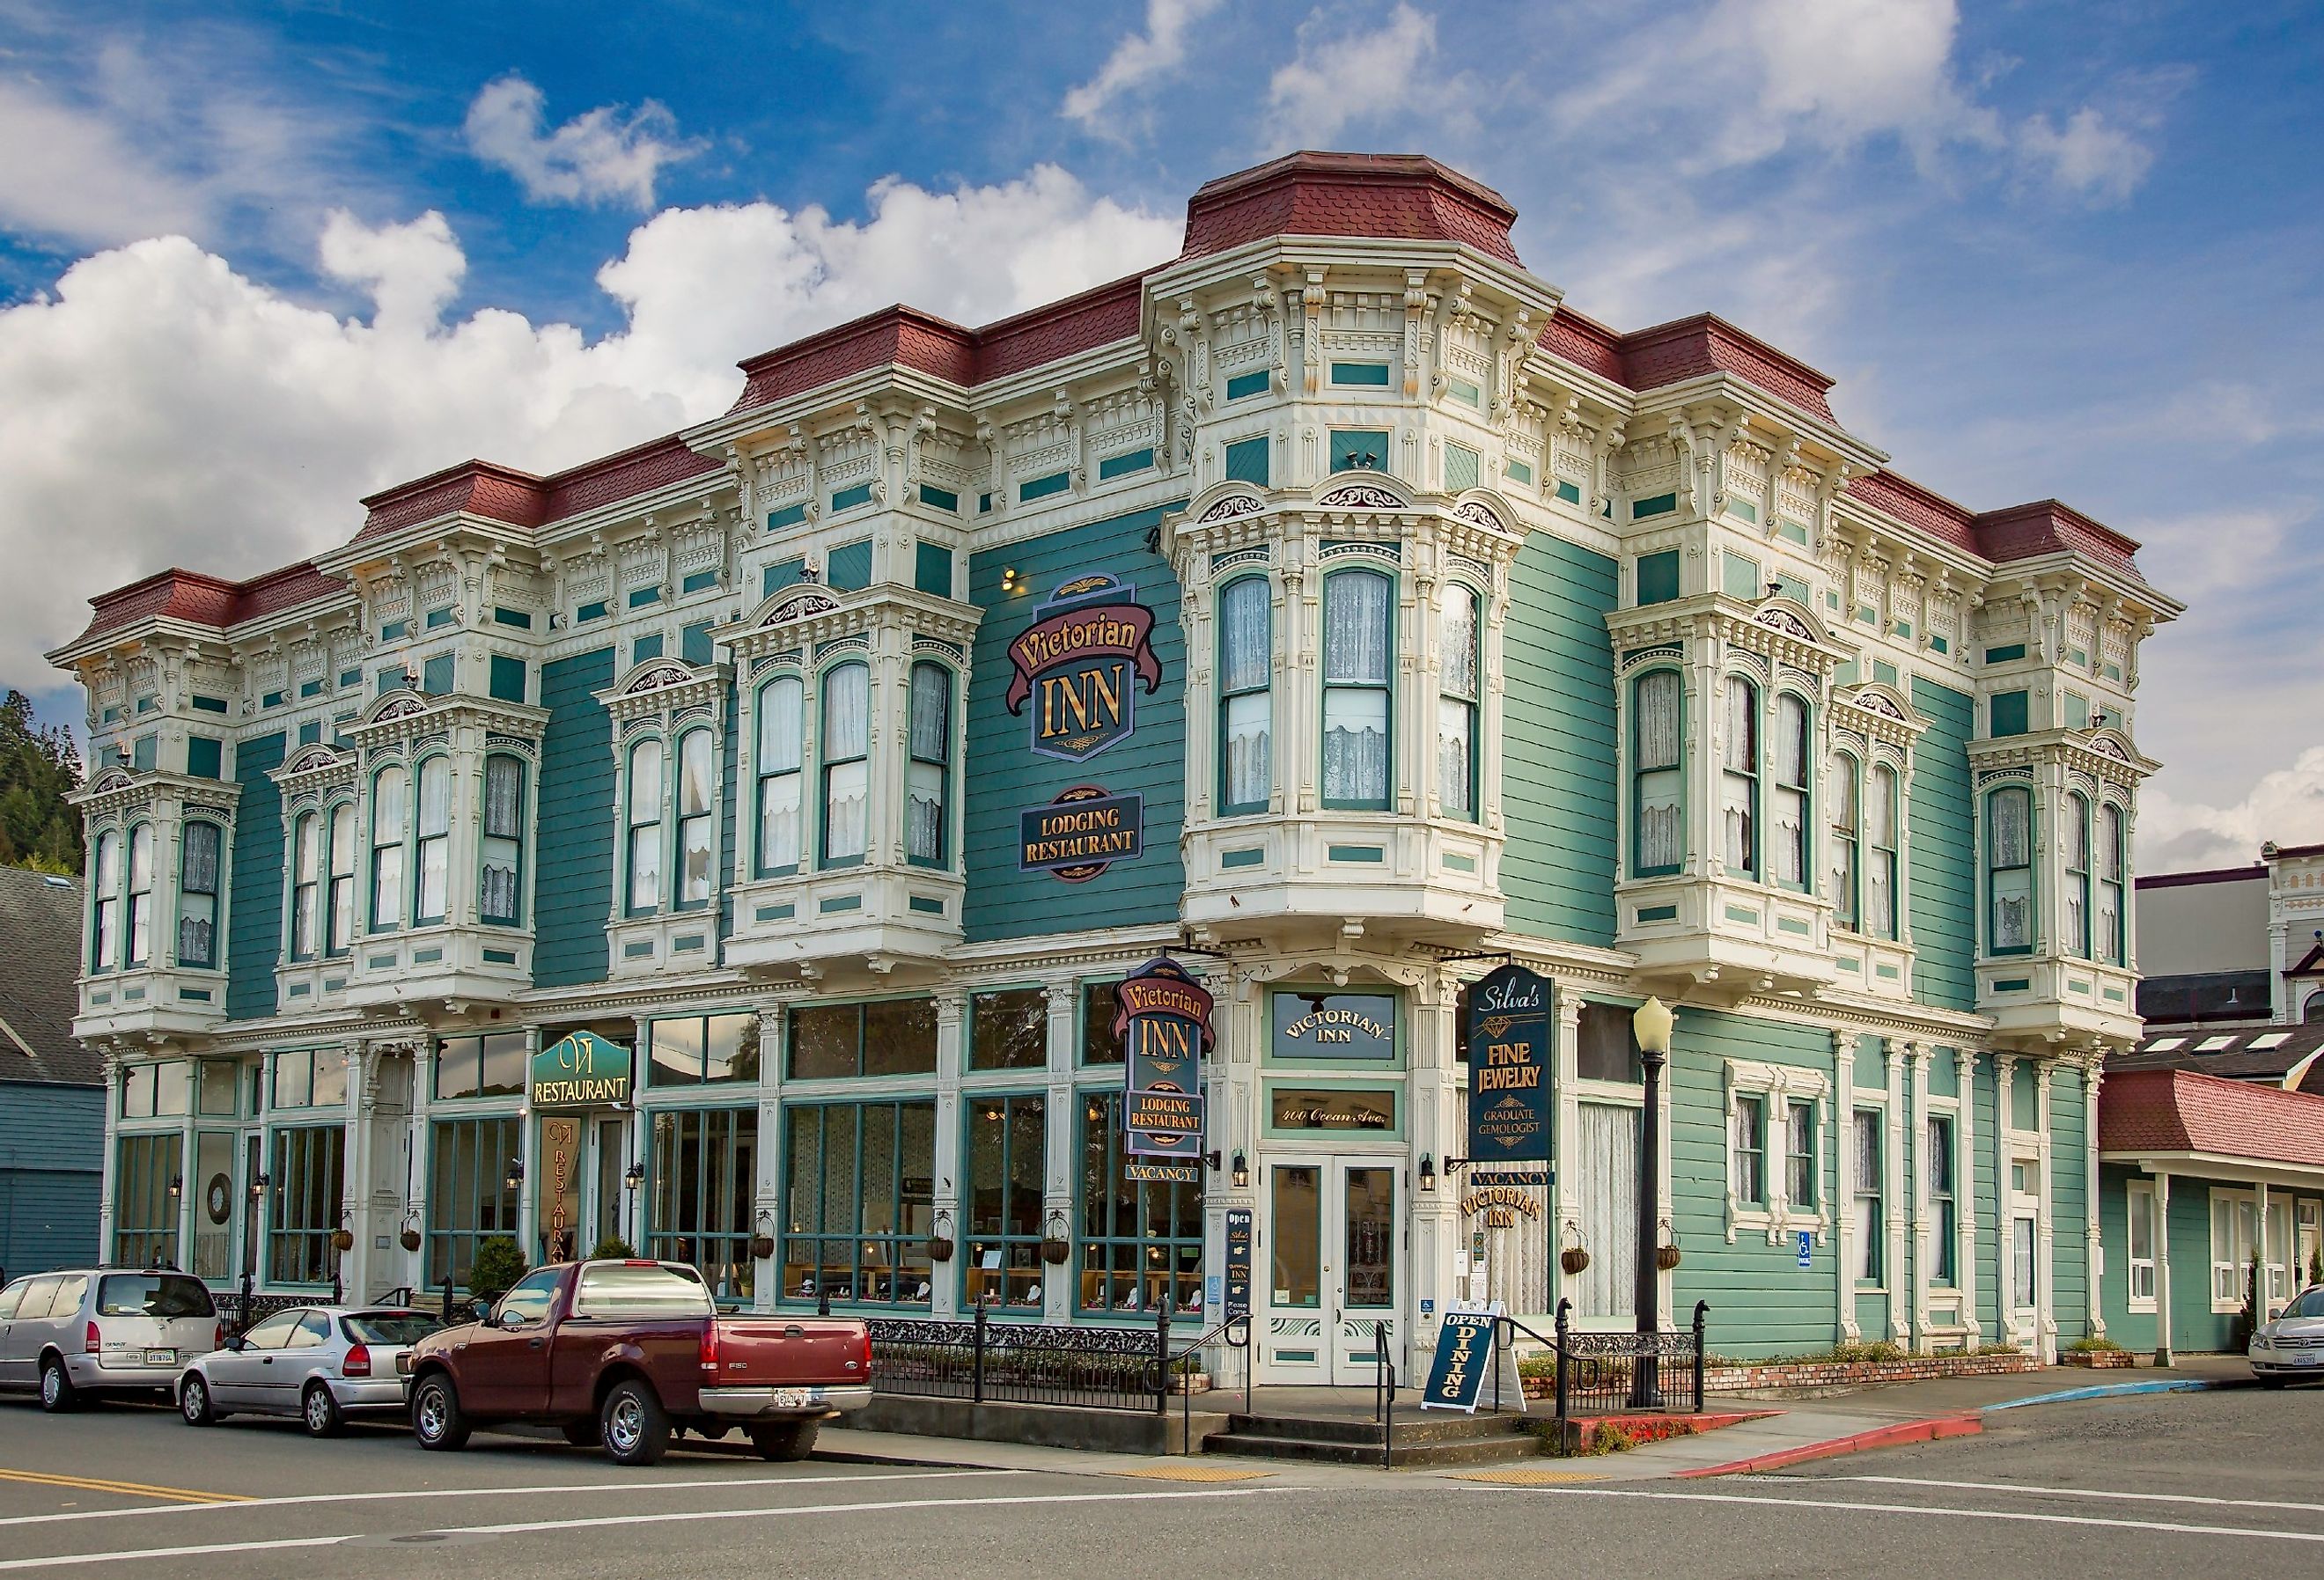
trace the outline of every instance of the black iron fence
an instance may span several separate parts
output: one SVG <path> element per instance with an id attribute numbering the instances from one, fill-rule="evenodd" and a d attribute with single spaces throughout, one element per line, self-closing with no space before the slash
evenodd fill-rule
<path id="1" fill-rule="evenodd" d="M 1577 1418 L 1641 1413 L 1696 1413 L 1703 1409 L 1708 1303 L 1698 1301 L 1689 1328 L 1674 1332 L 1575 1332 L 1570 1324 L 1571 1300 L 1561 1299 L 1555 1311 L 1553 1335 L 1545 1337 L 1507 1316 L 1496 1319 L 1495 1344 L 1513 1344 L 1519 1333 L 1549 1348 L 1555 1417 L 1562 1428 Z M 1499 1366 L 1495 1366 L 1493 1410 L 1510 1404 L 1522 1411 L 1524 1400 L 1505 1401 L 1501 1394 Z"/>
<path id="2" fill-rule="evenodd" d="M 1192 1350 L 1173 1355 L 1168 1309 L 1158 1310 L 1150 1327 L 1061 1327 L 991 1320 L 982 1305 L 970 1321 L 872 1318 L 874 1391 L 997 1402 L 1043 1403 L 1161 1413 L 1166 1410 L 1174 1379 L 1195 1369 Z"/>

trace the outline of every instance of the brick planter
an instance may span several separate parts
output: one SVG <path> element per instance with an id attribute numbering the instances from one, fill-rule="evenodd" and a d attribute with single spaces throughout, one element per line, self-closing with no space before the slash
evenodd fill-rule
<path id="1" fill-rule="evenodd" d="M 1968 1376 L 2000 1375 L 2041 1371 L 2041 1363 L 2030 1354 L 1973 1356 L 1914 1356 L 1894 1361 L 1854 1362 L 1779 1362 L 1707 1369 L 1705 1393 L 1793 1389 L 1824 1389 Z M 1523 1378 L 1527 1399 L 1554 1398 L 1554 1379 L 1545 1375 Z M 2125 1351 L 2115 1360 L 2104 1352 L 2081 1359 L 2080 1363 L 2128 1364 L 2132 1357 Z"/>
<path id="2" fill-rule="evenodd" d="M 2060 1363 L 2095 1369 L 2130 1368 L 2137 1363 L 2135 1354 L 2126 1350 L 2111 1351 L 2062 1351 L 2059 1356 Z"/>

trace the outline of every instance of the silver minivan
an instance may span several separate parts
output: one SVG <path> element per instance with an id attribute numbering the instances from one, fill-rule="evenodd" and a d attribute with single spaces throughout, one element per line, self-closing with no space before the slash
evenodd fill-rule
<path id="1" fill-rule="evenodd" d="M 84 1394 L 158 1391 L 172 1394 L 185 1361 L 219 1347 L 223 1327 L 205 1284 L 182 1271 L 99 1269 L 63 1270 L 21 1279 L 0 1289 L 0 1389 L 37 1391 L 44 1410 L 71 1410 Z"/>

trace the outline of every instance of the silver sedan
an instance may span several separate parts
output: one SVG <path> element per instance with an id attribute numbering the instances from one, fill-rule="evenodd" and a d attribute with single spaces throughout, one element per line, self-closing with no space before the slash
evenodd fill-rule
<path id="1" fill-rule="evenodd" d="M 258 1322 L 223 1348 L 200 1356 L 188 1364 L 178 1380 L 176 1399 L 186 1424 L 206 1427 L 234 1413 L 297 1417 L 312 1437 L 333 1437 L 351 1416 L 400 1416 L 406 1407 L 406 1381 L 399 1372 L 398 1360 L 410 1345 L 442 1325 L 432 1315 L 403 1309 L 317 1306 L 284 1309 Z"/>
<path id="2" fill-rule="evenodd" d="M 2324 1284 L 2307 1289 L 2273 1319 L 2258 1326 L 2247 1347 L 2247 1356 L 2262 1386 L 2277 1387 L 2298 1379 L 2324 1379 Z"/>

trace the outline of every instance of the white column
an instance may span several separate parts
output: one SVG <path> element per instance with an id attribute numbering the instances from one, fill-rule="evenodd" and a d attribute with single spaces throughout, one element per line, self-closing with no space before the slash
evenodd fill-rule
<path id="1" fill-rule="evenodd" d="M 1978 1214 L 1972 1198 L 1969 1211 L 1956 1210 L 1955 1273 L 1962 1301 L 1961 1319 L 1968 1330 L 1966 1346 L 1974 1351 L 1982 1342 L 1982 1326 L 1978 1312 L 1977 1236 Z M 1972 1049 L 1956 1049 L 1956 1086 L 1961 1096 L 1957 1122 L 1956 1158 L 1970 1162 L 1968 1174 L 1973 1183 L 1976 1057 Z M 1963 1196 L 1964 1181 L 1956 1177 L 1956 1204 Z"/>
<path id="2" fill-rule="evenodd" d="M 787 1044 L 787 1005 L 777 1002 L 759 1010 L 760 1051 L 757 1104 L 758 1123 L 757 1165 L 752 1216 L 754 1234 L 762 1218 L 776 1243 L 774 1257 L 758 1266 L 753 1281 L 753 1310 L 772 1311 L 782 1281 L 785 1212 L 780 1098 Z"/>
<path id="3" fill-rule="evenodd" d="M 2158 1368 L 2174 1365 L 2172 1337 L 2172 1291 L 2170 1256 L 2170 1176 L 2166 1170 L 2157 1169 L 2153 1175 L 2154 1191 L 2153 1210 L 2156 1219 L 2154 1239 L 2156 1263 L 2156 1339 L 2153 1360 Z"/>
<path id="4" fill-rule="evenodd" d="M 429 1195 L 432 1183 L 432 1160 L 429 1150 L 429 1105 L 432 1099 L 433 1040 L 423 1036 L 410 1045 L 413 1066 L 413 1085 L 407 1137 L 410 1160 L 407 1199 L 396 1226 L 399 1252 L 403 1256 L 404 1282 L 412 1288 L 421 1305 L 429 1274 L 427 1229 L 429 1215 Z M 401 1236 L 407 1226 L 415 1230 L 422 1236 L 418 1250 L 401 1252 Z"/>
<path id="5" fill-rule="evenodd" d="M 1461 1234 L 1457 1182 L 1445 1173 L 1443 1160 L 1462 1149 L 1459 1105 L 1459 1067 L 1454 1059 L 1458 982 L 1450 971 L 1438 970 L 1424 983 L 1414 1004 L 1407 1087 L 1411 1109 L 1406 1169 L 1411 1183 L 1408 1272 L 1400 1304 L 1410 1356 L 1433 1353 L 1436 1317 L 1421 1316 L 1421 1298 L 1433 1299 L 1436 1315 L 1457 1292 L 1452 1278 L 1453 1252 Z M 1437 1181 L 1434 1190 L 1422 1191 L 1419 1160 L 1430 1156 Z M 1521 1269 L 1512 1265 L 1511 1307 L 1518 1307 Z"/>
<path id="6" fill-rule="evenodd" d="M 2036 1342 L 2038 1353 L 2044 1364 L 2055 1364 L 2058 1327 L 2054 1299 L 2052 1153 L 2051 1129 L 2053 1065 L 2044 1060 L 2034 1066 L 2036 1076 L 2039 1185 L 2035 1259 Z"/>
<path id="7" fill-rule="evenodd" d="M 1913 1274 L 1910 1302 L 1911 1347 L 1917 1351 L 1928 1348 L 1931 1318 L 1929 1295 L 1932 1262 L 1929 1204 L 1925 1184 L 1929 1173 L 1925 1165 L 1917 1171 L 1919 1187 L 1912 1191 L 1913 1213 L 1911 1237 Z M 1910 1125 L 1914 1127 L 1914 1139 L 1925 1146 L 1928 1111 L 1927 1045 L 1917 1040 L 1904 1043 L 1904 1056 L 1910 1095 Z M 1954 1190 L 1957 1216 L 1963 1191 L 1956 1169 Z"/>
<path id="8" fill-rule="evenodd" d="M 1906 1067 L 1902 1039 L 1884 1038 L 1882 1043 L 1887 1095 L 1885 1204 L 1886 1245 L 1884 1259 L 1884 1280 L 1888 1291 L 1888 1337 L 1907 1349 L 1913 1343 L 1912 1316 L 1914 1291 L 1924 1272 L 1917 1257 L 1907 1254 L 1914 1227 L 1921 1215 L 1919 1183 L 1923 1172 L 1914 1166 L 1920 1153 L 1913 1126 L 1918 1111 L 1907 1108 Z"/>
<path id="9" fill-rule="evenodd" d="M 2264 1179 L 2255 1184 L 2255 1243 L 2258 1252 L 2259 1273 L 2253 1297 L 2255 1321 L 2263 1323 L 2270 1319 L 2270 1276 L 2273 1264 L 2269 1244 L 2267 1229 L 2269 1200 L 2268 1187 Z"/>
<path id="10" fill-rule="evenodd" d="M 2104 1073 L 2104 1053 L 2095 1050 L 2087 1055 L 2080 1069 L 2084 1093 L 2083 1129 L 2087 1249 L 2086 1271 L 2087 1318 L 2090 1335 L 2103 1338 L 2106 1334 L 2101 1288 L 2104 1254 L 2100 1228 L 2100 1173 L 2098 1135 L 2098 1101 Z"/>
<path id="11" fill-rule="evenodd" d="M 1994 1145 L 1996 1187 L 1997 1280 L 1997 1341 L 2015 1342 L 2014 1194 L 2010 1133 L 2015 1129 L 2014 1105 L 2015 1070 L 2019 1060 L 2015 1055 L 1997 1052 L 1994 1060 L 1997 1097 L 1997 1121 Z"/>
<path id="12" fill-rule="evenodd" d="M 350 1249 L 339 1256 L 339 1275 L 346 1300 L 359 1303 L 368 1300 L 372 1261 L 371 1177 L 374 1154 L 372 1109 L 376 1098 L 378 1053 L 352 1039 L 340 1047 L 346 1066 L 345 1134 L 339 1217 L 330 1227 L 346 1226 L 353 1236 Z"/>
<path id="13" fill-rule="evenodd" d="M 1583 1003 L 1580 992 L 1561 982 L 1556 990 L 1554 1158 L 1563 1160 L 1573 1156 L 1581 1140 L 1577 1095 L 1579 1024 Z M 1577 1241 L 1580 1232 L 1579 1196 L 1570 1180 L 1556 1185 L 1552 1193 L 1556 1228 L 1547 1240 L 1559 1252 Z M 1553 1315 L 1560 1298 L 1572 1298 L 1580 1306 L 1580 1277 L 1565 1274 L 1560 1262 L 1553 1261 L 1548 1278 L 1549 1304 Z"/>
<path id="14" fill-rule="evenodd" d="M 1854 1071 L 1855 1033 L 1837 1027 L 1830 1033 L 1833 1049 L 1835 1099 L 1830 1130 L 1835 1154 L 1835 1199 L 1832 1214 L 1837 1261 L 1837 1322 L 1843 1340 L 1852 1344 L 1861 1338 L 1856 1306 L 1853 1269 L 1858 1254 L 1852 1205 L 1856 1189 Z"/>
<path id="15" fill-rule="evenodd" d="M 1071 1076 L 1077 1039 L 1075 987 L 1071 981 L 1046 986 L 1048 1086 L 1045 1108 L 1045 1190 L 1042 1230 L 1044 1240 L 1059 1234 L 1070 1244 L 1076 1235 L 1074 1193 L 1080 1161 L 1074 1149 L 1077 1107 L 1071 1100 Z M 1075 1307 L 1074 1267 L 1069 1252 L 1067 1262 L 1056 1265 L 1042 1262 L 1041 1280 L 1045 1321 L 1059 1324 L 1069 1321 Z"/>
<path id="16" fill-rule="evenodd" d="M 964 996 L 957 990 L 945 990 L 936 994 L 936 1108 L 934 1222 L 936 1235 L 954 1242 L 952 1261 L 933 1266 L 931 1317 L 942 1319 L 955 1317 L 963 1308 L 964 1267 L 968 1255 L 966 1232 L 966 1161 L 963 1149 L 963 1113 L 960 1092 L 964 1044 Z"/>

